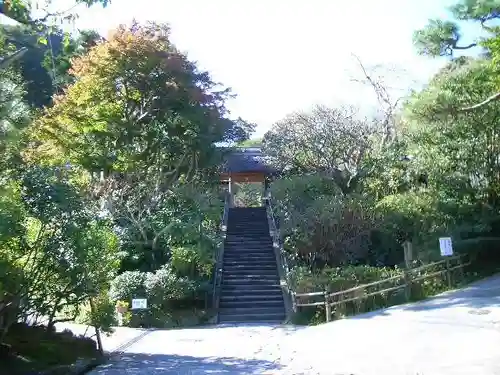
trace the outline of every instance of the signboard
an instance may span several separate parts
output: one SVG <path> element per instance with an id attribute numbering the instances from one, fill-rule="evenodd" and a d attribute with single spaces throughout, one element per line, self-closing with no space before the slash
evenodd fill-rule
<path id="1" fill-rule="evenodd" d="M 134 309 L 147 309 L 147 299 L 132 299 L 132 304 L 131 308 Z"/>
<path id="2" fill-rule="evenodd" d="M 453 254 L 452 240 L 451 237 L 440 237 L 439 240 L 441 256 L 452 256 Z"/>

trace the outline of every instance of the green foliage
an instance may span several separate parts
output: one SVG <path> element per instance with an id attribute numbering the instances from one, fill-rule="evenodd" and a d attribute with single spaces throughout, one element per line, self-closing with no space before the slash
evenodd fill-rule
<path id="1" fill-rule="evenodd" d="M 107 292 L 103 292 L 97 297 L 92 299 L 92 308 L 90 303 L 85 304 L 77 320 L 78 323 L 100 328 L 101 331 L 108 333 L 112 333 L 112 327 L 117 325 L 115 305 L 111 300 Z"/>
<path id="2" fill-rule="evenodd" d="M 424 29 L 418 30 L 414 33 L 414 42 L 420 53 L 425 55 L 438 56 L 452 55 L 458 50 L 466 50 L 480 45 L 482 43 L 475 42 L 462 44 L 462 37 L 459 26 L 456 22 L 439 20 L 430 20 L 428 25 Z M 484 32 L 490 36 L 498 33 L 498 28 L 488 25 L 489 22 L 497 20 L 499 16 L 500 3 L 496 0 L 460 0 L 449 9 L 457 21 L 474 21 L 478 23 L 482 26 Z"/>
<path id="3" fill-rule="evenodd" d="M 112 300 L 117 301 L 119 300 L 131 302 L 132 298 L 141 298 L 147 295 L 146 293 L 144 285 L 147 275 L 146 273 L 138 271 L 126 271 L 117 276 L 111 283 L 110 292 L 110 296 Z"/>
<path id="4" fill-rule="evenodd" d="M 333 183 L 345 194 L 356 190 L 358 181 L 366 173 L 364 159 L 371 146 L 376 134 L 372 124 L 360 118 L 355 110 L 347 108 L 329 108 L 320 106 L 315 108 L 309 113 L 295 113 L 274 124 L 273 128 L 263 137 L 263 150 L 271 163 L 278 169 L 286 173 L 301 174 L 320 173 L 331 178 Z"/>
<path id="5" fill-rule="evenodd" d="M 179 276 L 174 268 L 174 264 L 179 265 L 179 259 L 176 263 L 166 264 L 154 272 L 124 272 L 113 280 L 110 292 L 111 299 L 116 302 L 121 301 L 130 303 L 133 298 L 146 298 L 148 301 L 148 309 L 145 311 L 131 311 L 126 317 L 124 323 L 135 327 L 140 326 L 157 327 L 161 328 L 176 325 L 174 316 L 180 311 L 186 310 L 186 306 L 192 309 L 194 303 L 198 297 L 200 292 L 204 292 L 203 285 L 185 276 Z"/>
<path id="6" fill-rule="evenodd" d="M 432 193 L 424 192 L 410 192 L 403 194 L 387 196 L 377 203 L 376 209 L 379 210 L 384 218 L 384 230 L 394 235 L 401 244 L 408 239 L 413 242 L 430 238 L 435 239 L 438 234 L 443 234 L 453 219 L 453 212 L 448 212 L 444 208 L 445 204 L 440 197 Z"/>
<path id="7" fill-rule="evenodd" d="M 198 276 L 204 277 L 206 276 L 210 276 L 213 268 L 213 258 L 210 252 L 200 252 L 199 247 L 195 246 L 189 247 L 186 246 L 182 247 L 176 247 L 172 248 L 170 264 L 177 274 L 181 276 L 194 278 Z"/>
<path id="8" fill-rule="evenodd" d="M 273 183 L 271 190 L 277 204 L 275 213 L 279 220 L 281 234 L 284 238 L 285 248 L 297 262 L 309 264 L 313 268 L 329 265 L 344 264 L 360 261 L 368 255 L 370 240 L 370 232 L 376 224 L 376 218 L 367 201 L 355 196 L 344 196 L 334 184 L 327 178 L 315 175 L 289 178 Z"/>
<path id="9" fill-rule="evenodd" d="M 374 282 L 396 276 L 402 275 L 402 270 L 385 267 L 357 266 L 349 266 L 345 267 L 325 268 L 319 271 L 312 272 L 304 268 L 298 268 L 289 274 L 289 282 L 298 293 L 304 293 L 322 291 L 334 292 L 349 289 L 357 286 Z M 403 290 L 383 294 L 379 296 L 370 297 L 360 302 L 350 303 L 335 307 L 332 312 L 338 317 L 356 313 L 372 311 L 376 309 L 404 302 L 404 295 Z M 325 312 L 324 307 L 312 308 L 307 308 L 299 308 L 298 313 L 292 318 L 296 324 L 321 323 L 325 321 Z M 302 298 L 300 298 L 301 303 L 315 302 L 318 297 Z M 323 294 L 319 298 L 323 301 Z M 350 298 L 350 295 L 344 298 Z"/>
<path id="10" fill-rule="evenodd" d="M 152 305 L 166 307 L 173 301 L 178 300 L 182 300 L 188 297 L 198 289 L 198 285 L 194 282 L 185 277 L 178 277 L 169 265 L 165 265 L 154 273 L 148 273 L 144 283 L 146 294 Z"/>
<path id="11" fill-rule="evenodd" d="M 263 188 L 262 183 L 239 183 L 235 184 L 235 190 L 234 195 L 235 205 L 245 207 L 257 207 L 262 205 L 263 192 Z"/>
<path id="12" fill-rule="evenodd" d="M 399 275 L 401 275 L 402 270 L 385 267 L 377 267 L 362 265 L 356 266 L 337 267 L 333 268 L 328 267 L 315 271 L 311 271 L 304 267 L 298 267 L 291 272 L 288 277 L 290 285 L 299 293 L 304 293 L 329 290 L 331 292 L 350 289 L 356 286 L 365 284 Z"/>
<path id="13" fill-rule="evenodd" d="M 254 139 L 249 139 L 238 143 L 238 147 L 261 147 L 263 142 L 263 139 L 261 138 L 252 138 Z"/>

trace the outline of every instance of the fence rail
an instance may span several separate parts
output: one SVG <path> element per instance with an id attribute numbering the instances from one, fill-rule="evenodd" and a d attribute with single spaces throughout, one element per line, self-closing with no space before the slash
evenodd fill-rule
<path id="1" fill-rule="evenodd" d="M 420 281 L 446 275 L 447 285 L 451 290 L 453 283 L 453 271 L 460 270 L 462 280 L 464 277 L 464 267 L 470 265 L 470 261 L 464 263 L 464 255 L 458 255 L 414 268 L 407 268 L 403 269 L 401 274 L 373 282 L 349 288 L 344 290 L 332 291 L 327 290 L 307 293 L 294 293 L 295 306 L 298 308 L 303 307 L 312 307 L 325 306 L 326 322 L 328 322 L 332 319 L 332 307 L 340 307 L 350 302 L 356 303 L 359 306 L 361 302 L 367 298 L 399 290 L 404 290 L 406 302 L 410 301 L 412 294 L 412 286 Z M 433 267 L 444 266 L 444 269 L 422 275 L 421 273 L 426 270 Z M 368 290 L 378 286 L 386 286 L 382 289 L 372 291 Z M 452 266 L 452 262 L 457 262 L 457 265 Z M 303 301 L 312 299 L 317 301 Z"/>

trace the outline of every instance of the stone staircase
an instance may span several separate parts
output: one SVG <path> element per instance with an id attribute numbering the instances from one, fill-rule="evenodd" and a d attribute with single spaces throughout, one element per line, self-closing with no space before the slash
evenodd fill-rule
<path id="1" fill-rule="evenodd" d="M 228 216 L 228 223 L 224 247 L 223 270 L 219 306 L 219 323 L 268 322 L 283 322 L 286 316 L 282 291 L 280 286 L 276 260 L 270 235 L 265 207 L 255 208 L 230 208 Z"/>

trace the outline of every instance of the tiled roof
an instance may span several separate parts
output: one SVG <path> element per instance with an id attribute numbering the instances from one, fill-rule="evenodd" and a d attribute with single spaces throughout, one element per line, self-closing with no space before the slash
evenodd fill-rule
<path id="1" fill-rule="evenodd" d="M 225 155 L 223 166 L 223 171 L 227 173 L 259 173 L 270 174 L 274 172 L 274 169 L 267 164 L 264 159 L 260 148 L 254 147 L 249 148 L 235 148 L 233 149 Z"/>

